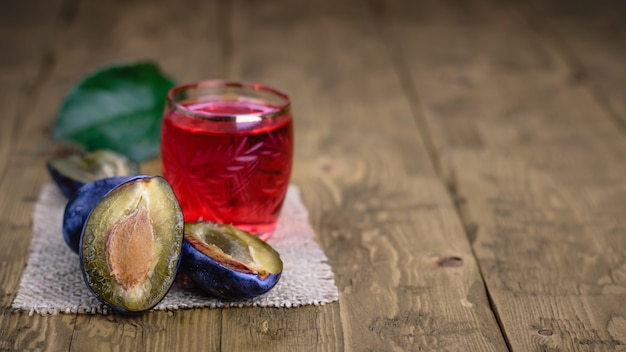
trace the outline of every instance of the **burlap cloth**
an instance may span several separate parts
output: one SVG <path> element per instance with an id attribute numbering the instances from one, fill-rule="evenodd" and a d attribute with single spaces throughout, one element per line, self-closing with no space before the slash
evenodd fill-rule
<path id="1" fill-rule="evenodd" d="M 313 304 L 318 305 L 336 301 L 339 297 L 330 266 L 324 253 L 314 240 L 314 232 L 309 223 L 307 210 L 301 202 L 298 189 L 292 185 L 289 189 L 285 203 L 275 232 L 268 242 L 280 253 L 284 265 L 282 277 L 276 286 L 266 294 L 250 300 L 232 301 L 225 301 L 210 297 L 190 287 L 189 283 L 179 279 L 167 295 L 154 309 L 159 310 L 173 310 L 206 307 L 237 307 L 250 306 L 273 307 L 294 307 Z M 61 231 L 64 207 L 67 201 L 54 184 L 46 184 L 42 189 L 35 207 L 33 217 L 33 234 L 29 258 L 16 296 L 12 304 L 13 308 L 39 314 L 76 313 L 107 314 L 111 312 L 110 308 L 98 301 L 89 291 L 82 278 L 78 255 L 71 251 L 65 243 Z"/>

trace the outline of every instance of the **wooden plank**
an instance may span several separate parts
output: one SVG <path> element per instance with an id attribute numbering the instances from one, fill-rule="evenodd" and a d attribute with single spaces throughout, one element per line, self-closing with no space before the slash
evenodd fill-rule
<path id="1" fill-rule="evenodd" d="M 56 26 L 47 39 L 46 51 L 36 54 L 35 63 L 46 62 L 46 55 L 53 58 L 51 67 L 47 68 L 46 77 L 35 82 L 38 94 L 34 96 L 29 88 L 19 91 L 18 102 L 28 102 L 28 109 L 21 111 L 15 127 L 9 128 L 14 134 L 6 163 L 7 167 L 0 182 L 0 193 L 6 195 L 11 194 L 15 202 L 4 197 L 0 203 L 0 231 L 4 243 L 10 243 L 0 249 L 2 264 L 0 268 L 2 313 L 0 317 L 0 334 L 4 350 L 47 350 L 92 349 L 94 339 L 104 348 L 118 349 L 114 342 L 127 343 L 139 350 L 152 347 L 156 350 L 173 350 L 180 346 L 187 346 L 192 350 L 204 350 L 209 347 L 219 346 L 219 334 L 210 334 L 197 330 L 220 331 L 220 314 L 219 310 L 204 310 L 181 312 L 174 314 L 156 313 L 129 320 L 114 316 L 83 316 L 59 315 L 47 317 L 11 314 L 8 308 L 14 296 L 26 261 L 30 238 L 32 209 L 41 185 L 49 180 L 43 165 L 56 145 L 50 138 L 50 133 L 58 106 L 69 88 L 86 73 L 111 62 L 128 61 L 148 58 L 157 60 L 164 70 L 180 80 L 187 80 L 203 74 L 214 74 L 221 69 L 220 59 L 212 49 L 219 45 L 214 29 L 217 10 L 215 2 L 196 1 L 185 6 L 147 1 L 75 2 L 68 0 L 60 11 L 50 10 L 47 5 L 40 11 L 27 12 L 32 18 L 28 21 L 11 23 L 10 29 L 18 35 L 9 41 L 24 39 L 19 33 L 23 30 L 27 34 L 32 23 L 53 21 Z M 143 340 L 128 339 L 129 333 L 143 337 Z M 192 341 L 180 341 L 190 335 L 194 334 Z M 37 4 L 25 4 L 27 9 L 36 8 Z M 206 16 L 195 16 L 201 10 Z M 60 12 L 61 20 L 53 17 Z M 37 65 L 32 70 L 37 73 Z"/>
<path id="2" fill-rule="evenodd" d="M 616 236 L 624 227 L 623 221 L 617 220 L 619 209 L 625 204 L 624 195 L 625 186 L 612 185 L 610 190 L 587 186 L 576 190 L 564 184 L 558 176 L 538 170 L 519 160 L 489 153 L 459 152 L 449 156 L 449 164 L 455 170 L 469 170 L 469 172 L 455 173 L 455 182 L 459 187 L 459 195 L 467 199 L 465 209 L 467 219 L 479 225 L 475 248 L 488 288 L 512 346 L 530 346 L 568 350 L 614 350 L 626 342 L 626 327 L 620 323 L 625 312 L 622 304 L 626 291 L 623 275 L 624 251 L 626 244 L 623 236 Z"/>
<path id="3" fill-rule="evenodd" d="M 222 332 L 223 336 L 221 348 L 225 351 L 274 351 L 278 350 L 291 351 L 335 351 L 344 349 L 339 316 L 339 303 L 334 303 L 322 306 L 309 306 L 294 308 L 271 308 L 267 309 L 249 308 L 227 309 L 223 311 L 223 318 Z"/>
<path id="4" fill-rule="evenodd" d="M 71 351 L 90 351 L 96 346 L 99 351 L 179 351 L 220 351 L 220 336 L 221 330 L 220 323 L 221 311 L 216 309 L 196 309 L 167 312 L 154 312 L 134 317 L 115 315 L 104 316 L 94 315 L 76 315 L 76 328 L 72 336 Z"/>
<path id="5" fill-rule="evenodd" d="M 360 1 L 321 1 L 302 3 L 272 1 L 263 3 L 239 2 L 234 4 L 233 61 L 231 77 L 263 82 L 287 91 L 293 97 L 296 132 L 296 160 L 293 181 L 300 186 L 315 229 L 332 265 L 340 291 L 339 309 L 314 309 L 315 320 L 309 321 L 308 309 L 300 314 L 280 310 L 257 312 L 244 310 L 248 317 L 229 310 L 224 312 L 223 335 L 224 346 L 266 350 L 333 350 L 342 345 L 345 350 L 467 349 L 472 350 L 502 350 L 506 348 L 486 298 L 483 285 L 466 238 L 447 191 L 435 174 L 393 67 L 366 6 Z M 262 330 L 266 320 L 269 336 L 255 336 L 250 330 Z"/>
<path id="6" fill-rule="evenodd" d="M 626 228 L 620 209 L 626 206 L 625 158 L 626 141 L 588 86 L 570 83 L 572 70 L 560 49 L 542 38 L 515 8 L 492 1 L 469 0 L 460 2 L 394 3 L 390 5 L 386 28 L 396 36 L 396 46 L 404 60 L 424 113 L 424 121 L 445 175 L 455 193 L 469 235 L 491 298 L 511 350 L 622 350 L 626 336 L 625 315 L 626 283 L 622 276 L 626 252 L 626 239 L 620 235 Z"/>
<path id="7" fill-rule="evenodd" d="M 10 313 L 4 310 L 0 316 L 0 350 L 5 351 L 48 351 L 52 352 L 64 350 L 69 350 L 71 345 L 72 332 L 74 325 L 74 316 L 70 315 L 38 317 L 30 316 L 25 313 Z"/>
<path id="8" fill-rule="evenodd" d="M 0 202 L 0 237 L 4 244 L 0 250 L 0 350 L 29 350 L 52 351 L 59 349 L 68 349 L 71 343 L 72 316 L 33 318 L 24 313 L 11 313 L 9 307 L 14 297 L 25 262 L 30 236 L 30 214 L 37 190 L 33 185 L 39 182 L 37 169 L 41 168 L 40 159 L 35 160 L 36 164 L 28 165 L 34 160 L 29 153 L 15 157 L 22 141 L 19 136 L 26 136 L 34 149 L 38 147 L 36 142 L 41 126 L 36 130 L 28 130 L 26 121 L 35 108 L 36 101 L 45 93 L 42 89 L 50 74 L 54 61 L 48 42 L 57 34 L 59 26 L 64 20 L 59 14 L 62 8 L 61 1 L 49 1 L 35 7 L 27 1 L 19 2 L 1 2 L 0 8 L 0 84 L 5 88 L 0 96 L 0 112 L 2 128 L 0 128 L 0 191 L 3 195 Z M 22 168 L 21 172 L 13 172 L 17 168 Z"/>

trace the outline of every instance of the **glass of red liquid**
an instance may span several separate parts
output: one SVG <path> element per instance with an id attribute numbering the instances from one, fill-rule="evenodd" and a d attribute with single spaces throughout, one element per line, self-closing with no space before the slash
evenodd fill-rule
<path id="1" fill-rule="evenodd" d="M 292 168 L 293 150 L 293 131 L 289 96 L 275 89 L 255 83 L 235 82 L 212 80 L 176 86 L 168 94 L 162 123 L 161 142 L 161 155 L 163 176 L 169 181 L 181 205 L 186 223 L 202 220 L 230 224 L 257 235 L 265 241 L 274 230 L 286 193 Z"/>

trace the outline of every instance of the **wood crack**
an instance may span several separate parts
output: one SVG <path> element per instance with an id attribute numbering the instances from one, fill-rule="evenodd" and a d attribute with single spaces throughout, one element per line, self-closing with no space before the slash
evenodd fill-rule
<path id="1" fill-rule="evenodd" d="M 419 91 L 412 79 L 410 66 L 407 61 L 400 45 L 391 31 L 385 17 L 386 11 L 384 0 L 366 0 L 368 7 L 373 15 L 379 33 L 385 46 L 402 89 L 406 96 L 415 122 L 435 172 L 438 177 L 443 180 L 451 200 L 465 200 L 458 190 L 456 179 L 454 175 L 455 170 L 446 168 L 442 163 L 445 156 L 442 151 L 438 150 L 427 121 L 425 119 Z M 478 268 L 478 273 L 481 279 L 490 309 L 508 350 L 512 350 L 511 343 L 506 333 L 504 324 L 498 312 L 487 285 L 484 274 L 476 253 L 472 245 L 476 238 L 479 225 L 475 221 L 468 219 L 467 212 L 463 210 L 465 201 L 454 201 L 453 205 L 460 220 L 463 225 L 466 236 L 470 244 L 470 249 Z"/>
<path id="2" fill-rule="evenodd" d="M 402 49 L 389 29 L 385 15 L 387 11 L 383 0 L 367 0 L 366 2 L 370 13 L 373 16 L 375 25 L 382 42 L 386 48 L 391 63 L 401 87 L 409 103 L 409 107 L 418 130 L 423 142 L 431 163 L 437 175 L 441 175 L 440 163 L 434 141 L 427 123 L 421 110 L 420 97 L 419 93 L 411 77 L 411 70 L 402 52 Z"/>

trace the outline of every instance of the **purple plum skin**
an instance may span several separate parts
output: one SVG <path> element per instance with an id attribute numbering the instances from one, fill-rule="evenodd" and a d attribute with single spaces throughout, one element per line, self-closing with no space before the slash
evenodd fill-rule
<path id="1" fill-rule="evenodd" d="M 264 294 L 276 285 L 280 278 L 282 273 L 272 274 L 262 280 L 257 274 L 241 272 L 225 267 L 215 260 L 196 249 L 186 239 L 183 240 L 181 269 L 188 275 L 201 290 L 213 296 L 220 298 L 229 300 L 248 299 Z"/>
<path id="2" fill-rule="evenodd" d="M 52 179 L 58 187 L 64 196 L 69 199 L 73 197 L 77 192 L 85 183 L 72 178 L 68 177 L 64 175 L 54 168 L 48 163 L 47 169 Z"/>
<path id="3" fill-rule="evenodd" d="M 117 186 L 132 179 L 137 178 L 137 176 L 116 176 L 102 179 L 85 184 L 71 197 L 66 206 L 64 212 L 62 230 L 64 240 L 71 250 L 78 254 L 80 245 L 80 239 L 83 227 L 89 215 L 93 209 L 104 196 Z"/>

